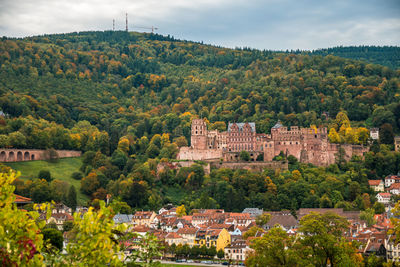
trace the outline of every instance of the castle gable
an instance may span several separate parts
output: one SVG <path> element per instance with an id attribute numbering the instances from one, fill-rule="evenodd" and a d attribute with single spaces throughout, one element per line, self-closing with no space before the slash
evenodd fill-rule
<path id="1" fill-rule="evenodd" d="M 248 127 L 250 127 L 251 131 L 252 132 L 256 132 L 255 122 L 250 122 L 248 123 L 229 123 L 228 126 L 228 132 L 231 132 L 237 130 L 241 132 L 242 131 Z"/>

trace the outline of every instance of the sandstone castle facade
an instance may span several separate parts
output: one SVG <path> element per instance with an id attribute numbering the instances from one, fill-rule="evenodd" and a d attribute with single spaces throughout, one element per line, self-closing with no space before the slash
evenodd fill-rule
<path id="1" fill-rule="evenodd" d="M 181 160 L 199 160 L 214 161 L 235 162 L 239 161 L 239 155 L 241 151 L 247 151 L 250 155 L 252 161 L 260 160 L 267 161 L 272 161 L 273 158 L 283 152 L 288 156 L 292 155 L 297 158 L 300 162 L 309 163 L 319 166 L 325 166 L 335 163 L 336 158 L 341 147 L 344 153 L 343 155 L 344 159 L 348 160 L 354 155 L 362 156 L 365 152 L 370 151 L 368 147 L 358 145 L 344 144 L 340 145 L 331 143 L 328 140 L 327 128 L 320 128 L 316 129 L 293 126 L 289 129 L 283 126 L 279 121 L 271 130 L 271 134 L 256 133 L 256 127 L 255 123 L 229 123 L 227 131 L 223 132 L 216 130 L 208 130 L 205 120 L 200 119 L 193 119 L 191 130 L 191 147 L 182 147 L 179 152 L 177 158 Z"/>

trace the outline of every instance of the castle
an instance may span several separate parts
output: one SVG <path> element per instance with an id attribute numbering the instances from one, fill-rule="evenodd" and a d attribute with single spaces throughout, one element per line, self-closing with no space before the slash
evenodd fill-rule
<path id="1" fill-rule="evenodd" d="M 229 123 L 227 131 L 223 132 L 216 130 L 208 130 L 206 123 L 203 119 L 193 119 L 191 130 L 191 147 L 181 147 L 177 157 L 180 160 L 199 160 L 214 161 L 235 162 L 239 161 L 239 155 L 241 151 L 247 151 L 252 161 L 262 160 L 267 162 L 272 161 L 274 157 L 278 155 L 282 152 L 287 156 L 291 155 L 297 158 L 300 162 L 309 163 L 319 166 L 325 166 L 335 163 L 336 158 L 340 149 L 343 148 L 343 159 L 348 160 L 354 155 L 363 156 L 364 153 L 369 151 L 369 148 L 361 145 L 341 144 L 333 144 L 328 141 L 328 137 L 327 128 L 300 128 L 296 125 L 289 128 L 285 127 L 278 121 L 271 129 L 271 134 L 256 133 L 256 126 L 254 122 L 238 123 Z"/>

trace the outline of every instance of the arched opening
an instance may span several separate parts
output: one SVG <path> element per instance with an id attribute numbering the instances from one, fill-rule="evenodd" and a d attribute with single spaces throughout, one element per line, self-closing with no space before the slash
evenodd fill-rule
<path id="1" fill-rule="evenodd" d="M 5 151 L 1 151 L 0 156 L 0 161 L 6 161 L 6 155 Z"/>
<path id="2" fill-rule="evenodd" d="M 30 160 L 30 157 L 29 152 L 25 152 L 24 155 L 24 160 L 26 161 Z"/>
<path id="3" fill-rule="evenodd" d="M 31 160 L 35 160 L 35 155 L 33 153 L 31 156 Z"/>
<path id="4" fill-rule="evenodd" d="M 9 151 L 8 160 L 9 161 L 15 161 L 15 155 L 13 151 L 11 151 L 10 153 Z"/>
<path id="5" fill-rule="evenodd" d="M 17 154 L 17 161 L 22 161 L 23 160 L 23 156 L 21 151 L 18 151 Z"/>

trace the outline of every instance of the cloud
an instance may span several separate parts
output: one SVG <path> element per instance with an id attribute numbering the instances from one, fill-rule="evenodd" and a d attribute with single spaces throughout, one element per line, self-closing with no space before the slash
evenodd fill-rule
<path id="1" fill-rule="evenodd" d="M 134 26 L 157 26 L 160 34 L 169 34 L 181 39 L 199 41 L 228 47 L 245 46 L 263 49 L 311 49 L 341 45 L 400 45 L 400 3 L 396 0 L 343 0 L 329 1 L 307 0 L 198 0 L 194 1 L 184 0 L 121 0 L 117 1 L 101 0 L 0 0 L 0 35 L 19 37 L 43 34 L 92 30 L 111 30 L 112 20 L 116 18 L 116 29 L 125 30 L 125 13 L 129 12 L 129 29 L 143 31 Z"/>

